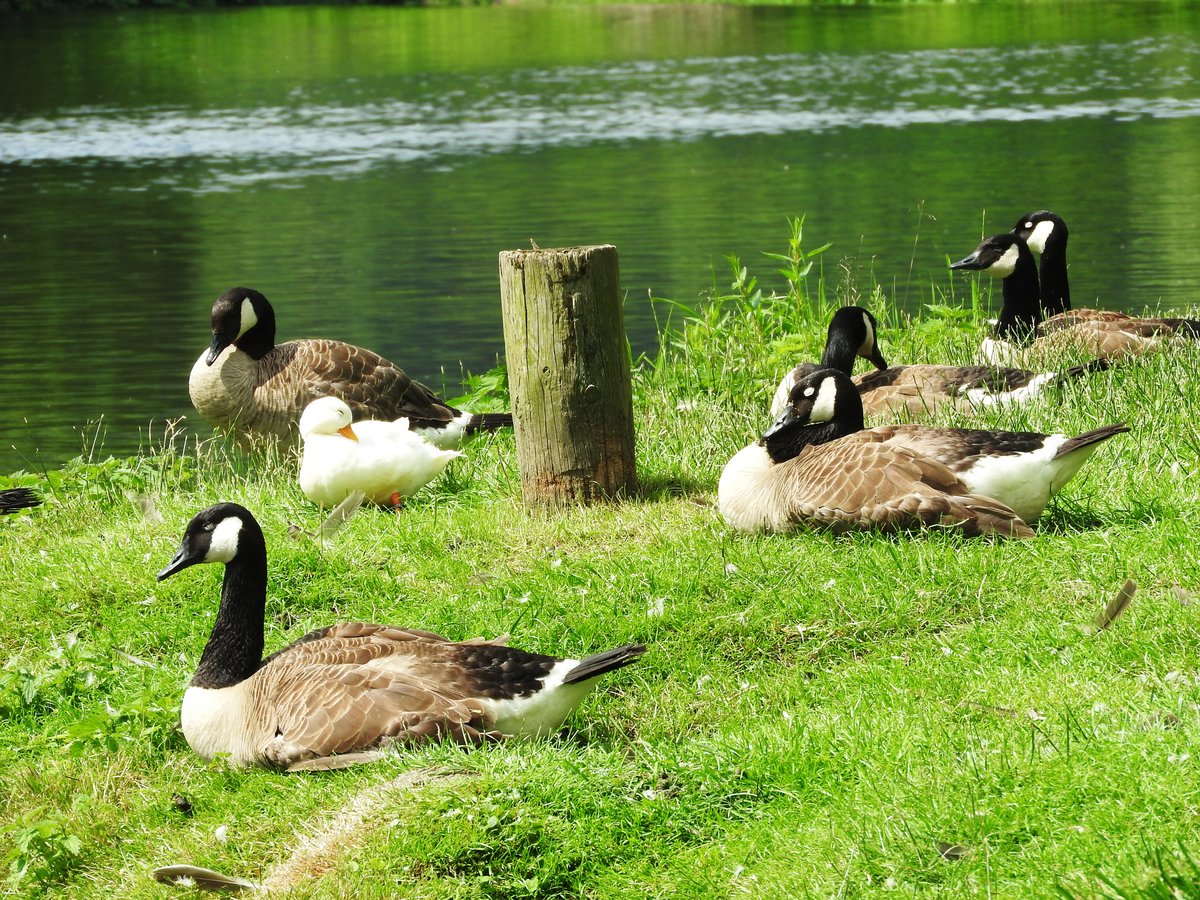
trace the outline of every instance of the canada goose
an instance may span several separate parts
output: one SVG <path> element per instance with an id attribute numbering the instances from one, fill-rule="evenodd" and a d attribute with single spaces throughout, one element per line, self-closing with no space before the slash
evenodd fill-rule
<path id="1" fill-rule="evenodd" d="M 1104 360 L 1072 367 L 1063 372 L 1037 372 L 1025 369 L 992 366 L 914 365 L 888 366 L 876 343 L 878 325 L 872 314 L 860 306 L 840 308 L 831 319 L 825 350 L 820 365 L 799 364 L 781 381 L 772 400 L 771 414 L 776 417 L 786 408 L 792 387 L 803 377 L 823 368 L 834 368 L 851 377 L 861 397 L 865 415 L 871 417 L 902 413 L 912 417 L 930 413 L 947 404 L 966 411 L 978 407 L 1008 404 L 1021 404 L 1038 395 L 1047 385 L 1108 367 Z M 879 370 L 852 377 L 855 356 L 871 360 Z"/>
<path id="2" fill-rule="evenodd" d="M 393 742 L 418 743 L 444 736 L 461 743 L 553 734 L 603 674 L 625 666 L 645 651 L 642 645 L 627 645 L 578 660 L 565 660 L 504 646 L 500 640 L 453 642 L 425 631 L 359 622 L 336 624 L 312 632 L 263 660 L 267 567 L 264 535 L 251 513 L 240 505 L 222 502 L 197 514 L 187 526 L 179 552 L 156 577 L 160 581 L 194 564 L 209 562 L 226 564 L 220 604 L 209 640 L 182 701 L 182 729 L 191 748 L 206 760 L 227 753 L 232 764 L 288 768 L 335 755 L 367 751 Z"/>
<path id="3" fill-rule="evenodd" d="M 406 416 L 414 430 L 443 447 L 457 446 L 467 434 L 512 425 L 511 413 L 475 414 L 460 411 L 439 400 L 428 387 L 412 380 L 401 368 L 372 352 L 340 341 L 321 339 L 295 340 L 275 345 L 275 311 L 265 296 L 256 290 L 237 287 L 223 293 L 212 306 L 212 345 L 194 364 L 189 379 L 189 393 L 194 407 L 211 425 L 231 427 L 238 432 L 295 437 L 297 422 L 305 407 L 318 397 L 330 395 L 342 398 L 357 417 L 390 421 Z"/>
<path id="4" fill-rule="evenodd" d="M 1200 338 L 1200 321 L 1187 319 L 1139 318 L 1115 312 L 1095 310 L 1069 310 L 1043 321 L 1037 265 L 1025 240 L 1019 234 L 1007 233 L 987 237 L 973 253 L 951 265 L 951 269 L 977 270 L 1003 279 L 1003 303 L 994 336 L 984 340 L 983 353 L 988 362 L 1005 363 L 1018 358 L 1026 351 L 1039 355 L 1073 348 L 1107 359 L 1150 352 L 1175 335 Z M 1066 279 L 1065 248 L 1060 255 L 1051 255 L 1062 262 L 1061 278 Z M 1045 225 L 1039 233 L 1036 224 L 1034 234 L 1039 241 L 1048 240 Z M 1069 302 L 1069 289 L 1064 296 L 1060 291 L 1058 303 Z"/>
<path id="5" fill-rule="evenodd" d="M 335 506 L 353 492 L 360 491 L 373 503 L 397 505 L 440 474 L 450 461 L 461 454 L 457 451 L 440 449 L 409 429 L 408 420 L 403 418 L 390 422 L 367 420 L 353 423 L 349 405 L 335 397 L 323 397 L 310 403 L 300 418 L 300 432 L 304 442 L 298 482 L 306 496 L 324 508 Z"/>
<path id="6" fill-rule="evenodd" d="M 843 439 L 900 446 L 934 460 L 949 468 L 971 492 L 993 498 L 1011 508 L 1028 524 L 1040 517 L 1050 497 L 1071 479 L 1102 441 L 1130 429 L 1123 424 L 1108 425 L 1073 437 L 1061 434 L 953 428 L 935 428 L 918 425 L 883 425 L 865 430 L 861 408 L 846 393 L 844 375 L 835 388 L 826 390 L 832 405 L 820 440 Z M 791 401 L 806 406 L 808 397 L 794 390 Z M 815 378 L 810 384 L 818 396 L 823 383 Z"/>
<path id="7" fill-rule="evenodd" d="M 1139 329 L 1147 325 L 1153 328 L 1167 329 L 1184 337 L 1200 337 L 1200 320 L 1172 317 L 1138 317 L 1110 310 L 1086 309 L 1072 310 L 1066 255 L 1069 232 L 1065 221 L 1057 214 L 1047 209 L 1029 213 L 1018 221 L 1011 232 L 1024 238 L 1033 252 L 1040 257 L 1039 275 L 1041 312 L 1045 319 L 1041 326 L 1042 333 L 1048 333 L 1088 321 L 1107 322 Z"/>
<path id="8" fill-rule="evenodd" d="M 785 531 L 804 526 L 823 526 L 838 531 L 861 529 L 896 530 L 923 526 L 959 526 L 966 534 L 1024 538 L 1034 533 L 1016 512 L 998 500 L 975 493 L 944 464 L 909 448 L 852 434 L 841 436 L 839 421 L 849 418 L 862 424 L 862 403 L 850 379 L 838 370 L 825 369 L 803 377 L 793 388 L 789 405 L 759 441 L 742 449 L 723 468 L 718 487 L 718 507 L 731 526 L 746 531 Z"/>
<path id="9" fill-rule="evenodd" d="M 19 487 L 0 490 L 0 514 L 14 513 L 20 510 L 37 506 L 42 503 L 41 497 L 30 488 Z"/>

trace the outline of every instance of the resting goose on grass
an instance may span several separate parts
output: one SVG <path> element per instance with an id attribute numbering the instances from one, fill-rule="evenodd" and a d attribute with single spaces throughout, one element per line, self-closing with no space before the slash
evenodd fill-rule
<path id="1" fill-rule="evenodd" d="M 1036 263 L 1029 246 L 1020 234 L 1006 233 L 986 238 L 973 253 L 951 265 L 951 269 L 981 271 L 1003 280 L 1003 304 L 994 335 L 983 342 L 983 356 L 990 362 L 1001 363 L 1010 362 L 1029 352 L 1037 356 L 1074 349 L 1106 360 L 1151 352 L 1175 336 L 1194 339 L 1200 336 L 1200 321 L 1187 319 L 1139 318 L 1115 312 L 1095 310 L 1068 310 L 1043 321 L 1041 290 Z M 1060 253 L 1051 253 L 1051 284 L 1055 283 L 1060 264 L 1062 285 L 1066 279 L 1065 246 Z M 1050 292 L 1052 307 L 1070 302 L 1068 290 Z M 1045 242 L 1053 231 L 1037 231 L 1036 224 L 1033 233 L 1037 241 Z"/>
<path id="2" fill-rule="evenodd" d="M 275 312 L 263 293 L 247 288 L 234 288 L 222 294 L 212 306 L 212 345 L 194 364 L 189 379 L 189 393 L 194 407 L 211 425 L 231 428 L 237 432 L 294 438 L 298 419 L 309 403 L 325 395 L 337 396 L 348 404 L 356 417 L 391 421 L 402 417 L 409 418 L 412 429 L 442 447 L 456 447 L 468 434 L 512 425 L 511 413 L 474 414 L 457 410 L 438 399 L 428 387 L 412 380 L 402 369 L 373 352 L 340 341 L 323 339 L 295 340 L 276 345 Z"/>
<path id="3" fill-rule="evenodd" d="M 815 378 L 807 384 L 817 398 L 825 387 L 833 407 L 821 435 L 821 440 L 878 443 L 904 448 L 941 463 L 954 473 L 971 492 L 996 499 L 1016 512 L 1028 524 L 1040 517 L 1052 494 L 1063 488 L 1104 440 L 1130 429 L 1124 424 L 1109 425 L 1072 437 L 1061 434 L 954 428 L 936 428 L 911 424 L 864 427 L 861 405 L 848 396 L 845 376 L 841 376 L 834 386 L 827 385 L 828 378 Z M 790 399 L 792 404 L 806 409 L 809 400 L 799 384 Z"/>
<path id="4" fill-rule="evenodd" d="M 781 532 L 803 527 L 826 527 L 836 531 L 876 529 L 890 531 L 928 526 L 957 526 L 966 534 L 1021 538 L 1032 537 L 1033 532 L 1014 510 L 997 500 L 973 492 L 953 471 L 938 461 L 906 447 L 855 435 L 840 436 L 840 423 L 848 419 L 862 425 L 862 403 L 852 381 L 838 370 L 825 369 L 801 378 L 793 388 L 788 407 L 758 441 L 742 449 L 724 466 L 718 486 L 718 507 L 727 521 L 739 530 Z"/>
<path id="5" fill-rule="evenodd" d="M 408 420 L 402 418 L 392 422 L 368 420 L 353 423 L 349 406 L 337 397 L 323 397 L 310 403 L 300 418 L 300 432 L 304 443 L 298 481 L 306 496 L 324 508 L 334 507 L 353 492 L 361 491 L 369 502 L 396 506 L 439 475 L 460 452 L 440 449 L 409 429 Z"/>
<path id="6" fill-rule="evenodd" d="M 1046 333 L 1086 322 L 1108 322 L 1137 328 L 1140 323 L 1167 329 L 1184 337 L 1200 337 L 1200 320 L 1168 317 L 1137 317 L 1116 311 L 1092 309 L 1072 309 L 1066 255 L 1069 233 L 1065 220 L 1050 210 L 1041 210 L 1024 215 L 1012 229 L 1012 233 L 1024 238 L 1034 254 L 1040 257 L 1039 273 L 1041 314 L 1045 318 L 1040 327 Z"/>
<path id="7" fill-rule="evenodd" d="M 424 631 L 358 622 L 338 624 L 314 631 L 263 660 L 267 567 L 264 535 L 251 513 L 235 503 L 220 503 L 196 515 L 188 525 L 177 555 L 156 577 L 160 581 L 196 563 L 225 563 L 220 604 L 209 640 L 182 701 L 182 730 L 191 748 L 206 760 L 225 753 L 234 766 L 336 768 L 338 755 L 351 754 L 348 761 L 374 758 L 371 752 L 392 742 L 414 744 L 444 737 L 464 744 L 515 737 L 539 737 L 553 734 L 603 675 L 629 664 L 646 650 L 641 645 L 627 645 L 578 660 L 565 660 L 508 647 L 499 640 L 454 642 Z"/>
<path id="8" fill-rule="evenodd" d="M 992 366 L 915 365 L 888 366 L 877 345 L 878 324 L 873 315 L 861 307 L 852 306 L 839 309 L 831 319 L 824 353 L 820 365 L 799 364 L 781 381 L 772 400 L 771 415 L 778 416 L 787 405 L 792 388 L 803 377 L 821 369 L 833 368 L 851 376 L 856 356 L 873 362 L 878 370 L 851 377 L 862 400 L 865 416 L 876 417 L 900 414 L 912 417 L 930 413 L 947 404 L 966 411 L 979 407 L 1008 404 L 1022 404 L 1040 394 L 1046 386 L 1108 366 L 1104 360 L 1072 367 L 1062 372 L 1036 372 L 1026 369 Z"/>

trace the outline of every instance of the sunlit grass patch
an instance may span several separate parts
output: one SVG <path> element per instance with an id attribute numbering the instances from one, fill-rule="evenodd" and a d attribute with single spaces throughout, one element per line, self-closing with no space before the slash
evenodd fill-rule
<path id="1" fill-rule="evenodd" d="M 1195 346 L 1151 356 L 1071 383 L 1034 406 L 941 415 L 939 423 L 1074 433 L 1121 420 L 1133 429 L 1107 442 L 1047 510 L 1032 541 L 988 543 L 946 530 L 897 535 L 738 535 L 721 521 L 713 496 L 722 464 L 768 425 L 767 403 L 780 375 L 799 359 L 819 357 L 829 313 L 843 301 L 865 302 L 881 320 L 883 350 L 891 362 L 971 360 L 990 300 L 958 281 L 930 290 L 930 306 L 915 321 L 890 314 L 885 291 L 843 279 L 828 252 L 809 251 L 796 221 L 781 259 L 731 261 L 729 280 L 701 303 L 672 306 L 658 355 L 637 362 L 634 383 L 640 493 L 622 503 L 544 513 L 523 508 L 510 433 L 481 438 L 400 512 L 364 508 L 327 542 L 315 538 L 324 515 L 298 491 L 295 450 L 190 440 L 168 430 L 138 458 L 82 458 L 55 472 L 6 479 L 40 486 L 46 506 L 0 520 L 0 827 L 8 889 L 18 896 L 165 896 L 147 874 L 160 864 L 191 863 L 271 885 L 286 871 L 295 896 L 435 897 L 898 895 L 1161 896 L 1159 884 L 1190 890 L 1199 839 L 1194 748 L 1200 729 L 1200 561 L 1197 557 L 1200 363 Z M 212 626 L 222 573 L 198 566 L 190 578 L 155 583 L 191 515 L 221 498 L 246 504 L 262 522 L 269 550 L 268 651 L 332 620 L 363 619 L 425 628 L 457 639 L 511 633 L 514 645 L 566 657 L 637 641 L 650 648 L 638 662 L 605 681 L 552 740 L 467 749 L 438 745 L 401 753 L 373 766 L 300 778 L 200 761 L 177 731 L 179 699 Z M 1139 589 L 1122 618 L 1097 630 L 1096 615 L 1129 576 Z M 478 381 L 474 399 L 503 403 L 502 378 Z M 304 849 L 352 821 L 346 835 L 309 858 Z M 756 264 L 785 271 L 756 279 Z"/>

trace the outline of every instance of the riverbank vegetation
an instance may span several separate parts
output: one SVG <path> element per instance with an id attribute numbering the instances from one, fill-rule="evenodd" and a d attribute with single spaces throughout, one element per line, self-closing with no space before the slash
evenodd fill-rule
<path id="1" fill-rule="evenodd" d="M 988 543 L 945 530 L 904 535 L 734 534 L 713 507 L 721 465 L 765 428 L 771 390 L 789 363 L 819 356 L 829 310 L 845 301 L 866 304 L 880 317 L 889 361 L 966 361 L 977 346 L 990 300 L 961 278 L 928 288 L 928 308 L 913 322 L 891 313 L 886 291 L 837 265 L 832 251 L 806 253 L 798 226 L 778 258 L 732 262 L 733 284 L 705 305 L 663 304 L 660 348 L 636 364 L 634 401 L 642 493 L 621 503 L 538 515 L 522 508 L 511 434 L 481 439 L 399 514 L 364 509 L 326 542 L 314 539 L 323 517 L 298 491 L 294 453 L 189 440 L 169 426 L 135 459 L 82 458 L 57 471 L 0 478 L 46 491 L 44 507 L 0 520 L 0 798 L 0 843 L 8 889 L 20 896 L 166 897 L 148 873 L 174 862 L 204 866 L 306 897 L 665 897 L 922 895 L 1161 896 L 1198 891 L 1200 697 L 1197 466 L 1200 448 L 1200 355 L 1194 346 L 1137 360 L 1068 386 L 1040 405 L 939 421 L 1072 433 L 1123 420 L 1133 429 L 1105 445 L 1039 520 L 1035 540 Z M 243 502 L 263 523 L 269 549 L 268 650 L 333 620 L 362 619 L 414 626 L 459 639 L 510 632 L 515 645 L 568 657 L 634 641 L 650 647 L 642 660 L 607 679 L 554 739 L 467 750 L 436 744 L 366 767 L 306 776 L 238 770 L 196 758 L 178 733 L 178 702 L 216 614 L 221 568 L 209 565 L 156 585 L 191 515 L 220 498 Z M 1103 629 L 1095 618 L 1129 576 L 1140 586 L 1127 614 Z M 478 399 L 503 402 L 501 379 L 480 379 Z"/>

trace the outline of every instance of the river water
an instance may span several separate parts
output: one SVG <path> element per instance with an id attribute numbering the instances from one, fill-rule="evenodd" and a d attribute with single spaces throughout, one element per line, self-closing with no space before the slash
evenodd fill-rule
<path id="1" fill-rule="evenodd" d="M 944 265 L 1032 208 L 1055 208 L 1071 225 L 1072 294 L 1079 305 L 1180 308 L 1200 302 L 1195 220 L 1200 204 L 1200 22 L 1195 4 L 1127 2 L 804 8 L 708 6 L 496 7 L 483 8 L 303 7 L 27 16 L 0 18 L 0 472 L 54 466 L 97 443 L 100 454 L 132 453 L 168 420 L 188 415 L 187 372 L 208 341 L 208 310 L 218 294 L 235 284 L 260 288 L 275 304 L 281 337 L 334 336 L 377 350 L 451 397 L 459 392 L 462 370 L 484 371 L 502 354 L 496 260 L 503 249 L 613 242 L 620 252 L 630 338 L 636 352 L 653 347 L 652 296 L 692 302 L 728 281 L 725 255 L 737 254 L 771 287 L 773 265 L 760 254 L 785 249 L 788 216 L 805 215 L 808 243 L 834 242 L 825 266 L 835 281 L 839 265 L 885 285 L 897 306 L 911 310 L 954 283 Z"/>

